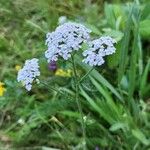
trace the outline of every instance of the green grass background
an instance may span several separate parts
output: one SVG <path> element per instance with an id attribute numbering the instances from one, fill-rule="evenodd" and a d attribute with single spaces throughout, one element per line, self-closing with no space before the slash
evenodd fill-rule
<path id="1" fill-rule="evenodd" d="M 58 77 L 48 70 L 48 65 L 44 57 L 44 51 L 46 50 L 45 41 L 45 34 L 54 30 L 58 25 L 58 18 L 61 16 L 67 16 L 68 20 L 74 21 L 84 24 L 91 29 L 93 38 L 104 35 L 109 35 L 117 40 L 116 46 L 117 50 L 115 54 L 108 57 L 106 62 L 103 66 L 95 68 L 87 78 L 82 83 L 79 94 L 85 118 L 87 148 L 90 150 L 95 150 L 96 147 L 103 150 L 148 150 L 150 146 L 150 47 L 149 43 L 150 31 L 150 2 L 145 0 L 126 1 L 116 0 L 109 1 L 95 0 L 0 0 L 0 81 L 5 83 L 6 92 L 4 96 L 0 98 L 0 150 L 7 149 L 14 150 L 27 148 L 32 149 L 50 150 L 54 148 L 66 150 L 70 149 L 77 150 L 83 149 L 82 130 L 80 124 L 80 118 L 74 97 L 75 88 L 73 82 L 73 78 L 68 78 Z M 42 85 L 34 85 L 32 92 L 26 92 L 16 80 L 17 73 L 15 69 L 16 65 L 23 65 L 24 60 L 39 56 L 42 75 L 40 79 L 44 81 L 51 87 L 63 90 L 62 95 L 55 91 L 48 90 L 48 88 Z M 76 60 L 79 77 L 88 71 L 90 67 L 82 63 L 79 55 Z M 66 62 L 58 62 L 58 68 L 69 69 L 72 67 Z M 18 119 L 24 119 L 24 124 L 18 124 Z"/>

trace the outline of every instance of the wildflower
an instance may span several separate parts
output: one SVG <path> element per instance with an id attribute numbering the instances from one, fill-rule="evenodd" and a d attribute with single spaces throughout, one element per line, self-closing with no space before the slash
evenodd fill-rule
<path id="1" fill-rule="evenodd" d="M 60 16 L 58 20 L 58 24 L 61 25 L 67 22 L 67 17 L 65 16 Z"/>
<path id="2" fill-rule="evenodd" d="M 3 96 L 5 91 L 7 90 L 4 88 L 4 83 L 0 82 L 0 96 Z"/>
<path id="3" fill-rule="evenodd" d="M 20 65 L 16 65 L 15 68 L 16 71 L 18 71 L 22 68 L 21 67 Z"/>
<path id="4" fill-rule="evenodd" d="M 69 23 L 66 23 L 57 27 L 55 31 L 47 34 L 46 45 L 48 46 L 48 50 L 46 50 L 45 55 L 45 56 L 48 60 L 48 62 L 55 61 L 57 61 L 59 56 L 66 60 L 70 58 L 71 56 L 71 52 L 76 51 L 80 49 L 82 44 L 83 43 L 89 40 L 90 38 L 89 34 L 91 31 L 84 26 L 80 24 L 68 22 Z"/>
<path id="5" fill-rule="evenodd" d="M 90 65 L 90 66 L 94 66 L 98 65 L 99 66 L 103 64 L 104 62 L 104 61 L 103 57 L 107 55 L 111 55 L 111 54 L 115 53 L 116 48 L 114 47 L 114 43 L 116 43 L 116 41 L 110 37 L 108 36 L 104 36 L 106 37 L 102 37 L 91 42 L 90 41 L 89 48 L 89 49 L 83 52 L 83 56 L 87 57 L 83 59 L 83 63 L 84 62 Z"/>
<path id="6" fill-rule="evenodd" d="M 56 71 L 57 67 L 56 62 L 54 61 L 50 62 L 48 65 L 48 69 L 52 71 Z"/>
<path id="7" fill-rule="evenodd" d="M 66 71 L 65 71 L 62 69 L 57 69 L 55 73 L 56 76 L 67 77 L 71 77 L 72 73 L 73 72 L 69 69 Z"/>
<path id="8" fill-rule="evenodd" d="M 32 82 L 33 82 L 35 78 L 36 81 L 36 77 L 40 75 L 39 67 L 38 63 L 38 59 L 34 58 L 30 60 L 26 60 L 25 64 L 23 68 L 19 70 L 17 78 L 18 82 L 21 82 L 19 81 L 23 82 L 23 85 L 24 83 L 26 89 L 29 91 L 30 91 L 32 86 Z"/>

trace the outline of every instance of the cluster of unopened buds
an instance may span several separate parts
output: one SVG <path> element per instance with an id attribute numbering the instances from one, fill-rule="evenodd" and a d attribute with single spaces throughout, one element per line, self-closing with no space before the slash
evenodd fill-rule
<path id="1" fill-rule="evenodd" d="M 67 60 L 71 57 L 72 53 L 74 53 L 82 48 L 83 43 L 85 43 L 86 44 L 88 48 L 82 53 L 83 57 L 84 57 L 82 61 L 87 64 L 91 66 L 99 66 L 103 64 L 104 62 L 104 56 L 106 56 L 115 53 L 116 47 L 115 49 L 114 45 L 116 42 L 114 39 L 108 36 L 103 36 L 99 38 L 92 41 L 90 37 L 91 30 L 90 30 L 83 25 L 77 23 L 69 22 L 63 24 L 59 26 L 52 32 L 47 34 L 46 37 L 46 44 L 48 48 L 45 52 L 45 56 L 47 59 L 48 63 L 55 62 L 59 60 L 57 59 L 64 58 L 62 59 Z M 28 91 L 30 91 L 32 86 L 32 82 L 37 79 L 37 78 L 40 74 L 38 62 L 38 59 L 34 58 L 30 60 L 26 60 L 25 64 L 23 68 L 19 70 L 17 80 L 18 78 L 18 82 L 20 81 L 24 83 L 25 87 Z"/>

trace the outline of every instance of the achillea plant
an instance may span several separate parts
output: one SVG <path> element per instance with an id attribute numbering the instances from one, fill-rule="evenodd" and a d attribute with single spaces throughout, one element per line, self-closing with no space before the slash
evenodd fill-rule
<path id="1" fill-rule="evenodd" d="M 104 61 L 103 57 L 115 53 L 116 47 L 115 49 L 114 44 L 117 42 L 109 36 L 105 36 L 95 40 L 91 41 L 90 40 L 90 34 L 91 30 L 90 30 L 83 25 L 77 23 L 67 22 L 69 23 L 64 23 L 64 24 L 57 27 L 55 31 L 46 35 L 46 44 L 48 48 L 45 52 L 45 58 L 46 56 L 48 63 L 49 61 L 49 69 L 52 70 L 56 70 L 56 61 L 60 58 L 64 58 L 62 59 L 67 60 L 72 57 L 73 52 L 80 50 L 82 48 L 82 44 L 85 43 L 90 47 L 82 53 L 84 57 L 83 61 L 91 66 L 98 66 L 103 65 Z M 26 61 L 24 66 L 21 70 L 19 67 L 18 77 L 17 78 L 18 82 L 22 81 L 25 86 L 25 87 L 29 92 L 31 89 L 33 80 L 38 76 L 40 76 L 39 66 L 38 63 L 38 59 L 34 58 Z"/>
<path id="2" fill-rule="evenodd" d="M 52 69 L 56 70 L 56 62 L 60 59 L 69 60 L 68 63 L 72 62 L 71 63 L 73 68 L 75 89 L 75 100 L 76 100 L 80 115 L 81 115 L 81 122 L 83 134 L 83 141 L 84 149 L 86 149 L 86 129 L 84 121 L 84 116 L 82 110 L 81 104 L 79 98 L 79 91 L 80 83 L 85 77 L 89 75 L 90 71 L 82 77 L 80 79 L 78 76 L 76 67 L 75 56 L 76 52 L 82 49 L 82 44 L 85 43 L 88 45 L 88 49 L 83 52 L 84 59 L 82 61 L 90 65 L 91 66 L 99 66 L 103 64 L 104 62 L 104 56 L 106 56 L 114 53 L 116 49 L 115 49 L 114 45 L 116 41 L 110 37 L 102 37 L 98 39 L 91 41 L 90 38 L 90 34 L 91 30 L 90 30 L 83 25 L 76 23 L 69 22 L 63 24 L 58 27 L 57 27 L 55 31 L 47 34 L 46 39 L 46 44 L 48 48 L 45 52 L 45 57 L 46 57 L 49 64 L 53 64 L 54 62 L 54 65 L 50 65 L 50 69 Z M 34 58 L 26 61 L 24 66 L 20 71 L 19 69 L 17 80 L 23 82 L 27 90 L 30 91 L 32 86 L 33 81 L 40 75 L 39 67 L 38 63 L 38 59 Z M 65 75 L 70 76 L 70 72 L 66 74 L 61 70 L 57 70 L 55 75 Z"/>

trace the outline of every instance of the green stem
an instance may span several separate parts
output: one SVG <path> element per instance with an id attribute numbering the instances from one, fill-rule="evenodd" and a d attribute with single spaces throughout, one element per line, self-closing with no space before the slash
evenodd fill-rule
<path id="1" fill-rule="evenodd" d="M 86 131 L 85 127 L 84 118 L 82 117 L 84 117 L 81 104 L 79 100 L 79 84 L 76 68 L 74 58 L 75 57 L 71 56 L 72 60 L 73 70 L 75 78 L 75 98 L 78 108 L 79 112 L 81 116 L 81 124 L 83 133 L 84 143 L 84 150 L 86 150 Z"/>
<path id="2" fill-rule="evenodd" d="M 80 83 L 92 72 L 94 68 L 90 68 L 92 69 L 89 69 L 87 73 L 79 80 L 79 84 Z"/>

